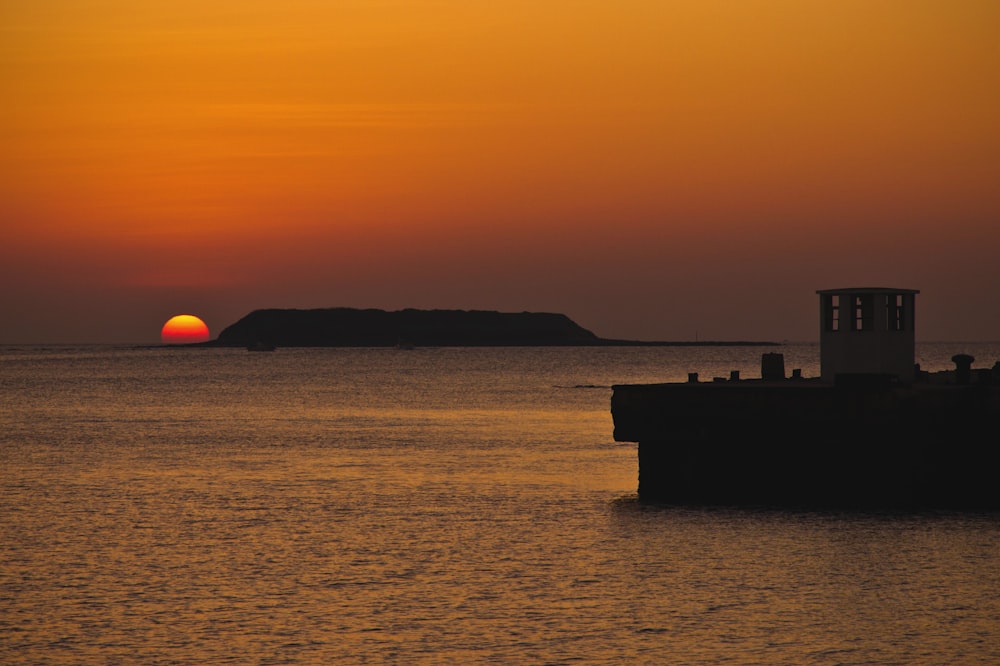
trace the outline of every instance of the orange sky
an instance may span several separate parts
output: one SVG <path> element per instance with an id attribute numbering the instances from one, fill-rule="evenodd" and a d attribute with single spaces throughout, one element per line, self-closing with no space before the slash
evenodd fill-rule
<path id="1" fill-rule="evenodd" d="M 852 286 L 919 288 L 917 340 L 1000 340 L 1000 23 L 1000 4 L 993 0 L 569 1 L 228 0 L 139 3 L 122 0 L 9 0 L 0 5 L 0 312 L 0 342 L 158 342 L 160 327 L 172 314 L 196 313 L 217 333 L 254 308 L 352 306 L 561 311 L 600 336 L 642 339 L 818 339 L 816 289 Z"/>

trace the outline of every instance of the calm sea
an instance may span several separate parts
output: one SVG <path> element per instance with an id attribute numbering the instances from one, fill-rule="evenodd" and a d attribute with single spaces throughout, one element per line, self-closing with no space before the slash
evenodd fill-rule
<path id="1" fill-rule="evenodd" d="M 678 508 L 645 505 L 637 501 L 636 445 L 613 442 L 609 401 L 614 383 L 684 381 L 689 371 L 702 377 L 759 376 L 762 351 L 782 351 L 787 368 L 818 375 L 818 347 L 790 344 L 778 350 L 755 347 L 436 349 L 280 349 L 274 353 L 153 347 L 2 347 L 0 363 L 0 664 L 1000 664 L 1000 516 L 959 514 L 887 515 Z M 952 353 L 971 352 L 980 368 L 1000 359 L 1000 345 L 922 344 L 917 353 L 923 369 L 950 369 Z"/>

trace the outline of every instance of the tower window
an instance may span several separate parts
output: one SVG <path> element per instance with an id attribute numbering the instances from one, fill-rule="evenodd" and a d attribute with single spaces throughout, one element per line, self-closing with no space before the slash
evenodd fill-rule
<path id="1" fill-rule="evenodd" d="M 870 294 L 856 294 L 851 296 L 851 330 L 858 331 L 871 330 L 873 322 L 873 296 Z"/>
<path id="2" fill-rule="evenodd" d="M 840 295 L 835 295 L 827 294 L 823 296 L 824 314 L 824 324 L 827 331 L 840 331 Z"/>
<path id="3" fill-rule="evenodd" d="M 904 298 L 902 294 L 890 295 L 887 299 L 887 330 L 892 331 L 900 331 L 904 330 Z"/>

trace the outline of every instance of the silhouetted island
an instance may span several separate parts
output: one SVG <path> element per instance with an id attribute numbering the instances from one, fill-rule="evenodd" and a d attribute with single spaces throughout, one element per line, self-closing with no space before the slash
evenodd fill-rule
<path id="1" fill-rule="evenodd" d="M 213 346 L 243 346 L 249 349 L 270 350 L 282 347 L 381 347 L 442 346 L 531 346 L 728 345 L 777 345 L 773 342 L 724 341 L 678 342 L 649 342 L 601 338 L 580 326 L 563 314 L 531 312 L 511 313 L 475 310 L 430 310 L 408 309 L 392 311 L 338 307 L 319 309 L 263 309 L 254 311 L 223 330 L 217 339 L 205 344 Z"/>

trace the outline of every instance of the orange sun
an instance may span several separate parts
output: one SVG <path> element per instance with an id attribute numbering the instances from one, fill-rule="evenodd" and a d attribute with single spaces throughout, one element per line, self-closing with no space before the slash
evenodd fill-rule
<path id="1" fill-rule="evenodd" d="M 210 334 L 207 325 L 199 318 L 192 315 L 182 314 L 170 318 L 163 326 L 161 330 L 161 341 L 166 344 L 181 344 L 205 342 L 209 340 Z"/>

